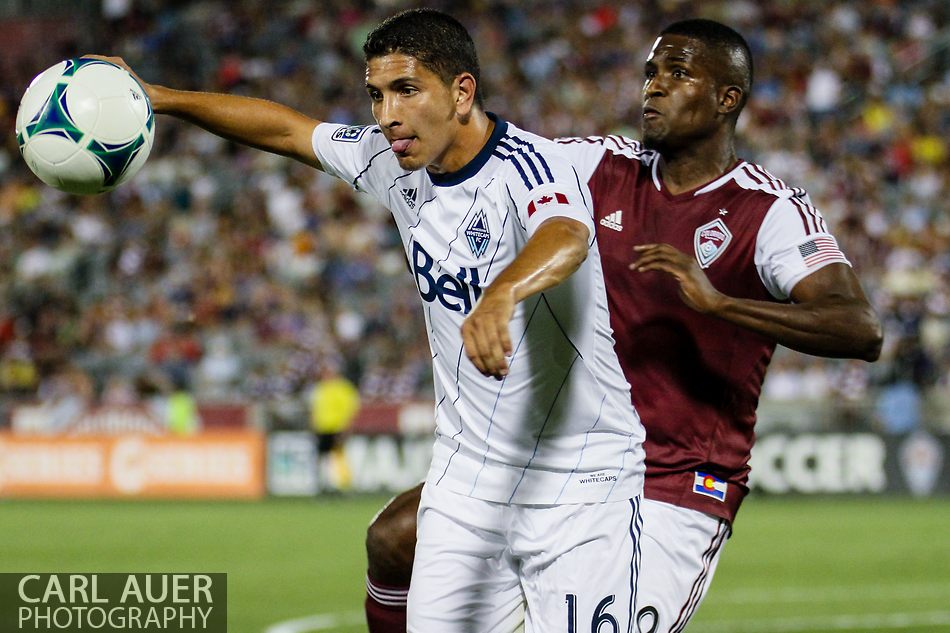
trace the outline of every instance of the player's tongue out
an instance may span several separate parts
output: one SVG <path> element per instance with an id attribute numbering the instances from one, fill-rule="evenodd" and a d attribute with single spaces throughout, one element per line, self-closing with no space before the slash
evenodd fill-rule
<path id="1" fill-rule="evenodd" d="M 411 138 L 407 139 L 400 139 L 393 141 L 391 147 L 393 152 L 398 153 L 402 153 L 406 151 L 412 142 Z"/>

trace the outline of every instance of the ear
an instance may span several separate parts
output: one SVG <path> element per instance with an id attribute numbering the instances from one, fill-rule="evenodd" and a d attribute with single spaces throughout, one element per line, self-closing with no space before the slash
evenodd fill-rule
<path id="1" fill-rule="evenodd" d="M 742 89 L 736 85 L 729 85 L 721 88 L 719 98 L 719 107 L 718 109 L 721 114 L 727 115 L 735 113 L 742 103 L 744 94 Z"/>
<path id="2" fill-rule="evenodd" d="M 463 72 L 456 77 L 454 93 L 456 112 L 459 117 L 464 118 L 469 115 L 475 103 L 475 97 L 477 85 L 474 76 L 467 72 Z"/>

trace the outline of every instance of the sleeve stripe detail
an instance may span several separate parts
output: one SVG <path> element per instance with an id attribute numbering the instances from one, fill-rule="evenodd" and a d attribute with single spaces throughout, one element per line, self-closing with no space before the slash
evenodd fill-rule
<path id="1" fill-rule="evenodd" d="M 807 201 L 807 195 L 803 189 L 790 187 L 783 181 L 775 177 L 758 165 L 746 163 L 742 167 L 742 171 L 752 182 L 752 188 L 762 190 L 768 193 L 779 194 L 781 198 L 786 198 L 796 208 L 802 221 L 804 230 L 806 235 L 827 232 L 827 227 L 820 211 Z"/>
<path id="2" fill-rule="evenodd" d="M 806 235 L 810 235 L 816 231 L 809 221 L 809 216 L 806 211 L 799 202 L 793 198 L 790 198 L 790 201 L 796 208 L 800 217 L 801 217 Z"/>
<path id="3" fill-rule="evenodd" d="M 753 180 L 760 188 L 769 190 L 775 192 L 779 190 L 773 185 L 775 184 L 769 182 L 760 174 L 759 174 L 754 170 L 752 165 L 747 163 L 743 166 L 743 170 L 749 178 Z"/>
<path id="4" fill-rule="evenodd" d="M 828 232 L 827 227 L 821 214 L 816 208 L 800 199 L 799 197 L 793 197 L 789 200 L 798 208 L 800 213 L 809 217 L 814 227 L 814 232 L 826 233 Z"/>
<path id="5" fill-rule="evenodd" d="M 630 150 L 636 155 L 642 155 L 650 151 L 644 149 L 639 141 L 617 135 L 608 135 L 606 140 L 614 143 L 619 150 Z"/>
<path id="6" fill-rule="evenodd" d="M 539 185 L 553 183 L 554 179 L 549 167 L 541 154 L 537 152 L 533 145 L 515 137 L 505 136 L 499 141 L 493 154 L 501 159 L 513 162 L 524 180 L 526 187 L 529 191 Z M 524 168 L 524 164 L 529 167 L 536 183 L 532 183 Z M 504 141 L 510 141 L 517 144 L 516 147 Z M 544 171 L 543 176 L 539 169 L 539 165 Z"/>
<path id="7" fill-rule="evenodd" d="M 381 155 L 392 150 L 390 147 L 386 147 L 386 148 L 380 151 L 371 157 L 362 171 L 356 176 L 352 182 L 352 186 L 354 189 L 358 188 L 357 184 L 360 179 L 370 168 L 374 160 Z"/>
<path id="8" fill-rule="evenodd" d="M 533 144 L 520 138 L 509 135 L 503 138 L 512 140 L 519 145 L 528 149 L 538 160 L 544 170 L 549 182 L 554 182 L 554 177 L 543 155 L 536 150 Z"/>
<path id="9" fill-rule="evenodd" d="M 543 184 L 541 175 L 536 164 L 526 150 L 520 147 L 513 147 L 504 142 L 508 137 L 504 137 L 498 144 L 498 148 L 511 152 L 508 156 L 510 160 L 523 162 L 529 167 L 538 185 Z"/>
<path id="10" fill-rule="evenodd" d="M 607 150 L 614 154 L 619 154 L 632 158 L 649 160 L 656 153 L 652 150 L 644 149 L 641 143 L 634 139 L 617 135 L 610 135 L 606 137 L 594 136 L 582 137 L 563 137 L 554 139 L 554 142 L 563 145 L 580 144 L 601 145 Z"/>
<path id="11" fill-rule="evenodd" d="M 781 179 L 777 178 L 760 166 L 755 164 L 751 164 L 747 163 L 747 166 L 752 170 L 759 174 L 771 187 L 774 191 L 785 191 L 791 189 Z"/>
<path id="12" fill-rule="evenodd" d="M 799 200 L 792 196 L 789 200 L 796 208 L 801 216 L 811 225 L 811 230 L 806 231 L 809 234 L 819 231 L 817 224 L 816 219 L 814 214 L 810 212 L 808 208 Z"/>
<path id="13" fill-rule="evenodd" d="M 493 155 L 503 160 L 511 161 L 514 165 L 521 177 L 528 192 L 534 188 L 523 169 L 517 160 L 515 160 L 512 156 L 503 154 L 496 149 L 493 153 Z"/>

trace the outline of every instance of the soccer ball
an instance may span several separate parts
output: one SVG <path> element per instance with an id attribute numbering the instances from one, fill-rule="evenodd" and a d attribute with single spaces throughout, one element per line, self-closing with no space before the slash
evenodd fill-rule
<path id="1" fill-rule="evenodd" d="M 152 108 L 142 87 L 128 71 L 110 62 L 88 58 L 79 58 L 62 61 L 38 75 L 30 84 L 21 100 L 16 119 L 16 135 L 21 154 L 32 171 L 45 183 L 69 193 L 94 194 L 111 190 L 134 176 L 145 163 L 153 143 L 154 125 Z"/>

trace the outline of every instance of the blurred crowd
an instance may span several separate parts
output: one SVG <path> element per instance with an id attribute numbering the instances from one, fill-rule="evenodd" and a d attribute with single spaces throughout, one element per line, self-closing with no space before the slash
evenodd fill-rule
<path id="1" fill-rule="evenodd" d="M 271 426 L 305 426 L 307 393 L 326 366 L 338 368 L 357 385 L 364 403 L 431 398 L 430 360 L 422 313 L 389 212 L 341 182 L 288 160 L 241 148 L 192 127 L 160 116 L 152 155 L 141 174 L 109 195 L 69 197 L 39 183 L 20 159 L 12 129 L 19 99 L 32 76 L 60 59 L 88 52 L 121 55 L 148 81 L 182 88 L 223 91 L 277 100 L 323 120 L 365 124 L 372 119 L 363 87 L 362 39 L 375 22 L 410 4 L 394 0 L 371 2 L 105 0 L 79 22 L 57 52 L 36 46 L 3 67 L 0 119 L 5 130 L 0 162 L 0 427 L 18 401 L 129 402 L 185 390 L 200 400 L 243 399 L 264 405 Z M 731 24 L 749 40 L 755 58 L 754 94 L 740 121 L 740 155 L 809 192 L 841 243 L 885 325 L 885 349 L 879 363 L 820 360 L 779 349 L 765 386 L 764 402 L 836 401 L 840 419 L 819 421 L 827 425 L 875 425 L 896 432 L 931 424 L 949 426 L 950 356 L 950 6 L 944 0 L 768 1 L 474 1 L 427 4 L 449 10 L 471 30 L 480 52 L 487 107 L 523 127 L 547 136 L 619 133 L 637 137 L 642 63 L 658 30 L 674 20 L 701 15 Z"/>

